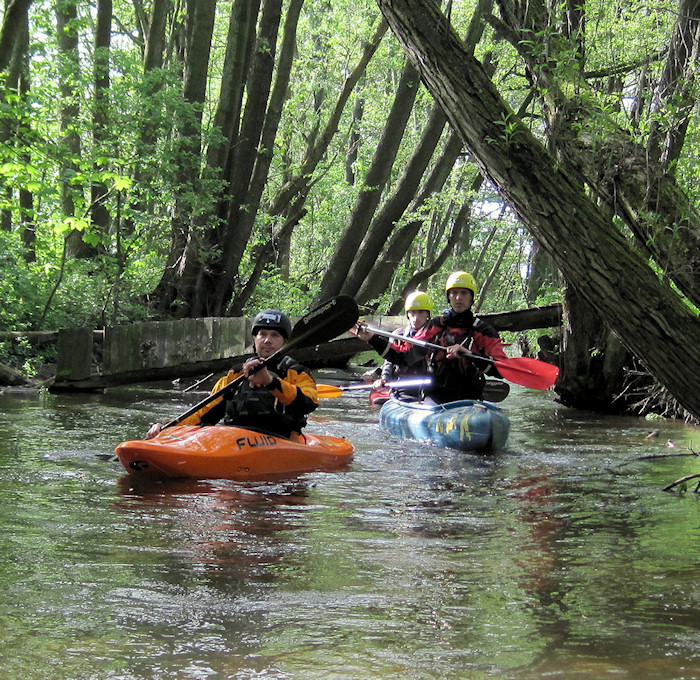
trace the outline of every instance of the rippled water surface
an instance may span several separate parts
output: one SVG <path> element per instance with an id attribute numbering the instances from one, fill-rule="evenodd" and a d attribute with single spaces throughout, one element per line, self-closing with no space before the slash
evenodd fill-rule
<path id="1" fill-rule="evenodd" d="M 700 431 L 675 423 L 598 416 L 563 408 L 548 395 L 515 387 L 503 405 L 512 420 L 509 449 L 492 456 L 470 455 L 394 438 L 378 429 L 378 411 L 360 395 L 325 401 L 313 417 L 308 431 L 347 436 L 357 447 L 350 469 L 267 483 L 182 480 L 136 486 L 111 455 L 117 442 L 142 436 L 151 421 L 171 419 L 202 397 L 149 389 L 122 389 L 95 396 L 0 393 L 0 543 L 4 565 L 0 574 L 0 679 L 163 678 L 390 679 L 575 678 L 700 678 L 700 496 L 692 491 L 662 492 L 665 485 L 700 471 L 700 460 L 690 457 L 642 458 L 700 450 Z"/>

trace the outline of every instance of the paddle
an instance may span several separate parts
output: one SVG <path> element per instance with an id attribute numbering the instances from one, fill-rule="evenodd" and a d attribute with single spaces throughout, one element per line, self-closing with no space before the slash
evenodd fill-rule
<path id="1" fill-rule="evenodd" d="M 350 329 L 357 321 L 359 314 L 357 305 L 352 297 L 342 295 L 330 299 L 309 312 L 294 325 L 289 339 L 281 348 L 265 359 L 257 366 L 256 371 L 273 362 L 286 354 L 296 347 L 303 346 L 317 345 L 331 340 Z M 236 388 L 248 377 L 241 375 L 233 381 L 201 401 L 163 426 L 161 430 L 178 424 L 205 406 Z"/>
<path id="2" fill-rule="evenodd" d="M 317 393 L 319 398 L 324 399 L 330 399 L 340 397 L 345 391 L 367 389 L 373 389 L 373 383 L 361 383 L 359 384 L 349 385 L 344 387 L 324 384 L 317 384 Z M 388 382 L 383 386 L 387 388 L 399 389 L 426 386 L 432 383 L 432 378 L 417 378 L 413 379 L 398 380 Z"/>
<path id="3" fill-rule="evenodd" d="M 530 388 L 548 390 L 554 385 L 559 373 L 559 368 L 551 364 L 527 357 L 508 358 L 504 360 L 497 360 L 476 355 L 472 355 L 478 360 L 484 361 L 494 364 L 503 378 L 517 384 Z M 366 325 L 365 329 L 378 335 L 414 344 L 426 348 L 445 351 L 446 347 L 410 337 L 374 328 Z"/>

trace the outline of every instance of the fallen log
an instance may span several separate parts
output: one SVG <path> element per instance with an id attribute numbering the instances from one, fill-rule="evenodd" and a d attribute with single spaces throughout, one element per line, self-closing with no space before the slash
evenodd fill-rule
<path id="1" fill-rule="evenodd" d="M 562 322 L 562 306 L 558 302 L 550 305 L 514 311 L 488 314 L 479 314 L 478 316 L 487 321 L 498 331 L 509 331 L 513 332 L 526 330 L 547 328 L 560 326 Z"/>
<path id="2" fill-rule="evenodd" d="M 58 342 L 59 331 L 0 331 L 0 342 L 24 340 L 33 346 L 42 346 Z M 104 330 L 93 330 L 93 341 L 100 343 L 104 340 Z"/>
<path id="3" fill-rule="evenodd" d="M 0 363 L 0 385 L 7 386 L 15 386 L 28 384 L 29 382 L 23 375 L 11 367 L 4 364 Z"/>

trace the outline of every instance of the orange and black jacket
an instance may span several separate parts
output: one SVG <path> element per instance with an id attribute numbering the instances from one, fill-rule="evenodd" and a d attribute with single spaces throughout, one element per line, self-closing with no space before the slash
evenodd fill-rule
<path id="1" fill-rule="evenodd" d="M 273 382 L 267 387 L 251 387 L 246 378 L 241 380 L 239 384 L 229 392 L 204 407 L 181 423 L 187 425 L 209 425 L 217 423 L 223 418 L 226 425 L 235 425 L 288 437 L 301 431 L 307 421 L 307 415 L 318 407 L 318 398 L 316 384 L 308 369 L 289 357 L 283 357 L 274 365 L 268 364 L 267 369 L 273 376 Z M 242 365 L 238 365 L 216 383 L 212 390 L 212 394 L 218 391 L 242 376 Z"/>

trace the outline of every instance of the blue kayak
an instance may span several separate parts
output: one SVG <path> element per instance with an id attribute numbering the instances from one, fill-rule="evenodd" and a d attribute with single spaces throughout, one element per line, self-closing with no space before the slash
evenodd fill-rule
<path id="1" fill-rule="evenodd" d="M 392 398 L 381 407 L 379 418 L 380 427 L 397 436 L 430 442 L 441 446 L 455 448 L 465 451 L 491 451 L 505 447 L 509 436 L 510 420 L 500 408 L 488 402 L 472 400 L 462 400 L 438 405 L 404 401 Z"/>

